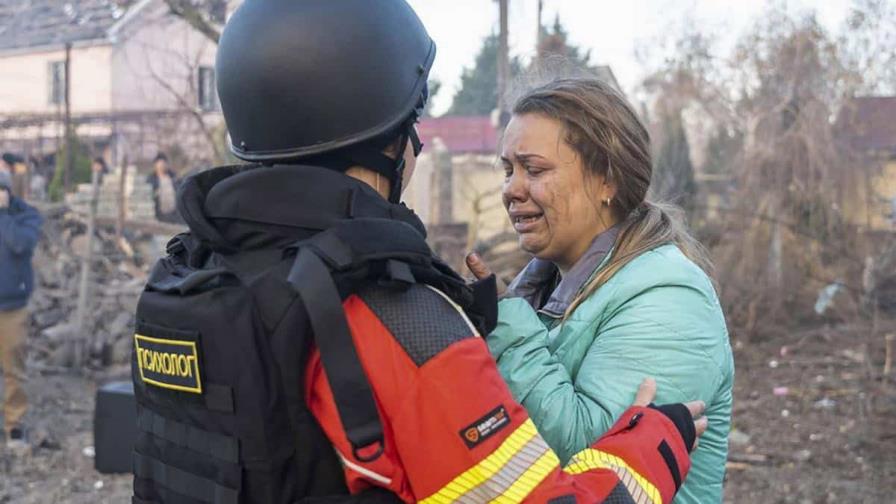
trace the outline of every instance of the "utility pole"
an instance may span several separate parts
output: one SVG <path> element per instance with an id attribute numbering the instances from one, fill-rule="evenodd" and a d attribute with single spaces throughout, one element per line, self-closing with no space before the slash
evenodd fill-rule
<path id="1" fill-rule="evenodd" d="M 116 243 L 121 247 L 122 240 L 123 236 L 124 224 L 127 217 L 127 204 L 128 200 L 126 192 L 127 188 L 127 181 L 129 161 L 129 156 L 125 154 L 121 163 L 117 202 L 118 208 L 115 230 L 116 236 Z"/>
<path id="2" fill-rule="evenodd" d="M 95 334 L 87 335 L 87 311 L 91 303 L 90 279 L 94 253 L 95 226 L 99 196 L 99 173 L 91 168 L 91 197 L 87 225 L 87 231 L 86 250 L 81 258 L 81 269 L 80 273 L 78 295 L 75 314 L 76 318 L 75 360 L 76 365 L 81 368 L 88 362 L 95 338 Z"/>
<path id="3" fill-rule="evenodd" d="M 508 0 L 497 0 L 499 4 L 499 16 L 500 24 L 498 58 L 497 67 L 498 71 L 497 82 L 498 106 L 498 127 L 503 128 L 507 124 L 509 116 L 506 100 L 506 93 L 510 77 L 509 64 L 508 31 Z"/>
<path id="4" fill-rule="evenodd" d="M 66 43 L 65 48 L 64 79 L 64 91 L 65 113 L 64 119 L 66 155 L 64 173 L 64 184 L 65 192 L 68 193 L 72 190 L 72 182 L 74 159 L 71 117 L 71 51 L 72 43 Z"/>
<path id="5" fill-rule="evenodd" d="M 543 4 L 543 0 L 537 0 L 537 21 L 536 44 L 535 48 L 537 53 L 540 47 L 542 35 L 542 22 Z"/>

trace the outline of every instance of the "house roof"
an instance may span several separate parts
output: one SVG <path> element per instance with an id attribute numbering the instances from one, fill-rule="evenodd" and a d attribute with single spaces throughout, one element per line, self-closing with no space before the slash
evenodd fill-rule
<path id="1" fill-rule="evenodd" d="M 838 136 L 852 147 L 859 150 L 885 152 L 896 155 L 896 113 L 896 96 L 885 96 L 881 97 L 860 97 L 854 98 L 846 103 L 841 110 L 836 121 L 836 129 Z"/>
<path id="2" fill-rule="evenodd" d="M 440 138 L 449 152 L 457 154 L 464 153 L 495 153 L 498 145 L 498 133 L 493 126 L 490 116 L 447 116 L 434 118 L 424 118 L 418 125 L 418 133 L 422 141 L 431 145 L 435 138 Z"/>
<path id="3" fill-rule="evenodd" d="M 105 38 L 110 28 L 135 4 L 137 0 L 0 0 L 0 51 L 40 47 Z"/>
<path id="4" fill-rule="evenodd" d="M 473 153 L 478 154 L 496 154 L 499 141 L 499 131 L 493 126 L 492 117 L 485 115 L 480 116 L 453 116 L 431 117 L 422 119 L 417 126 L 419 135 L 423 142 L 432 145 L 434 138 L 440 138 L 449 152 L 455 154 Z M 599 65 L 591 69 L 597 78 L 609 84 L 619 92 L 624 94 L 610 67 L 605 65 Z"/>

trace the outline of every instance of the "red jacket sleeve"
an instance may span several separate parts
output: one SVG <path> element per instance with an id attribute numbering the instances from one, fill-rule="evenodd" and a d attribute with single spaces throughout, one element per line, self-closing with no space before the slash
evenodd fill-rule
<path id="1" fill-rule="evenodd" d="M 613 502 L 669 503 L 689 467 L 687 451 L 673 424 L 656 410 L 632 407 L 606 435 L 589 448 L 576 455 L 566 468 L 561 468 L 556 454 L 549 448 L 522 407 L 514 399 L 497 370 L 485 344 L 459 310 L 450 305 L 452 316 L 463 319 L 466 334 L 426 339 L 432 335 L 421 334 L 433 355 L 421 363 L 378 317 L 362 299 L 353 295 L 343 304 L 361 363 L 373 390 L 384 429 L 384 454 L 368 463 L 355 458 L 345 434 L 318 354 L 314 351 L 306 369 L 306 397 L 311 410 L 343 460 L 347 483 L 353 493 L 375 485 L 387 488 L 407 502 L 556 502 L 603 502 L 613 496 Z M 412 330 L 456 331 L 459 325 L 446 322 L 442 311 L 440 324 L 409 324 Z M 450 301 L 433 299 L 448 306 Z"/>

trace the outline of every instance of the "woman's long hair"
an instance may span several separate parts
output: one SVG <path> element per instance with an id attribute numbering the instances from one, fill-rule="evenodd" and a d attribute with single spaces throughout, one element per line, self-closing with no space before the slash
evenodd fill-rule
<path id="1" fill-rule="evenodd" d="M 603 177 L 618 189 L 610 205 L 622 227 L 608 263 L 579 292 L 566 312 L 565 319 L 587 298 L 611 278 L 614 274 L 640 254 L 665 244 L 675 244 L 690 259 L 710 275 L 712 267 L 704 248 L 689 233 L 680 209 L 672 205 L 648 201 L 647 196 L 652 174 L 649 134 L 626 100 L 608 84 L 593 78 L 571 78 L 556 80 L 532 89 L 517 99 L 512 110 L 514 115 L 537 114 L 559 121 L 564 127 L 564 140 L 580 157 L 586 172 Z"/>

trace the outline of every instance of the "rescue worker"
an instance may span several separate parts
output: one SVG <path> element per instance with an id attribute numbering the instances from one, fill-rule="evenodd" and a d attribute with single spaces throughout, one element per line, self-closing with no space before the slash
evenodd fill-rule
<path id="1" fill-rule="evenodd" d="M 222 477 L 186 463 L 174 445 L 194 445 L 177 433 L 201 414 L 179 415 L 179 391 L 159 391 L 144 383 L 149 375 L 165 388 L 198 391 L 212 382 L 190 381 L 193 373 L 227 378 L 213 368 L 212 358 L 233 347 L 206 346 L 217 329 L 196 329 L 170 313 L 177 307 L 169 300 L 207 282 L 221 269 L 172 277 L 167 273 L 209 260 L 206 253 L 155 269 L 137 315 L 149 333 L 135 336 L 148 349 L 135 361 L 138 401 L 140 417 L 149 419 L 138 449 L 134 502 L 318 502 L 398 502 L 670 502 L 689 469 L 688 453 L 706 425 L 701 403 L 652 407 L 653 385 L 647 381 L 631 407 L 607 434 L 562 468 L 498 373 L 477 325 L 487 328 L 488 310 L 475 310 L 460 293 L 451 295 L 408 273 L 401 260 L 384 263 L 404 288 L 373 281 L 353 286 L 335 313 L 320 313 L 315 303 L 331 294 L 312 270 L 295 266 L 289 277 L 308 313 L 315 343 L 293 367 L 269 336 L 286 395 L 300 396 L 326 446 L 316 449 L 312 430 L 299 425 L 283 460 L 296 460 L 280 493 L 265 482 L 266 500 L 251 497 L 260 487 Z M 311 240 L 352 221 L 399 223 L 400 232 L 384 237 L 361 225 L 344 242 L 374 242 L 383 256 L 399 245 L 427 251 L 423 223 L 399 201 L 421 148 L 414 125 L 425 106 L 427 77 L 435 56 L 435 45 L 406 0 L 246 0 L 230 19 L 222 35 L 217 58 L 218 89 L 234 155 L 253 164 L 212 169 L 186 179 L 177 203 L 191 234 L 168 249 L 178 249 L 197 241 L 218 255 L 217 265 L 240 270 L 244 284 L 257 284 L 265 263 L 276 264 L 298 240 Z M 221 438 L 230 415 L 212 425 L 185 428 L 198 447 L 243 460 L 248 444 Z M 271 299 L 274 283 L 258 306 L 260 323 L 275 330 L 290 322 L 292 298 Z M 194 349 L 180 376 L 151 359 L 153 344 L 174 356 L 184 345 Z M 240 403 L 254 398 L 228 396 L 222 408 L 219 394 L 212 410 L 232 412 L 241 423 Z M 351 263 L 352 248 L 340 249 L 326 263 Z M 355 381 L 342 379 L 355 361 L 362 371 Z M 461 279 L 437 265 L 431 276 Z M 277 400 L 264 401 L 264 415 L 276 410 Z M 322 244 L 313 242 L 298 252 L 298 266 L 305 250 Z M 194 369 L 187 366 L 198 355 L 204 362 Z M 170 459 L 157 447 L 172 444 Z M 290 408 L 294 425 L 304 419 Z M 199 495 L 204 484 L 216 495 Z M 238 383 L 227 391 L 244 394 Z M 205 303 L 192 312 L 216 308 Z M 185 491 L 192 500 L 176 500 Z M 237 452 L 213 446 L 238 447 Z M 180 326 L 161 330 L 159 324 Z"/>

